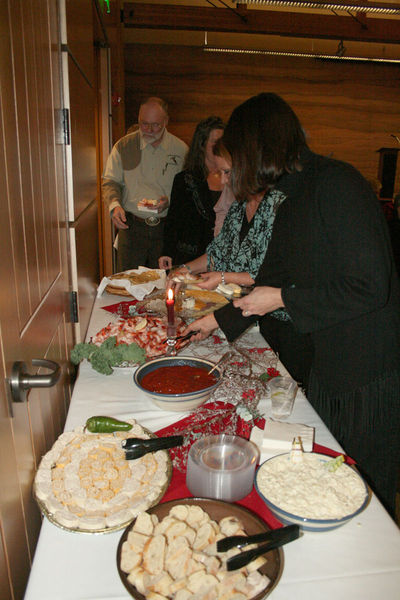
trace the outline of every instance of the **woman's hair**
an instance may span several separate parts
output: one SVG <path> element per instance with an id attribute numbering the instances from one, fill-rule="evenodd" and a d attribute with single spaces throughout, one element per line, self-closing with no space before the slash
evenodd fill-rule
<path id="1" fill-rule="evenodd" d="M 222 138 L 219 138 L 216 142 L 213 148 L 213 154 L 224 159 L 230 164 L 232 163 L 232 158 L 224 143 Z"/>
<path id="2" fill-rule="evenodd" d="M 292 109 L 284 100 L 274 93 L 262 93 L 249 99 L 234 109 L 225 129 L 222 141 L 232 158 L 231 185 L 234 194 L 237 200 L 244 200 L 250 195 L 257 194 L 273 186 L 279 177 L 285 172 L 291 172 L 300 168 L 299 161 L 299 156 L 302 149 L 307 146 L 304 132 L 296 115 Z"/>
<path id="3" fill-rule="evenodd" d="M 207 142 L 212 131 L 216 129 L 224 130 L 225 125 L 221 118 L 216 116 L 211 116 L 200 121 L 196 127 L 185 161 L 184 168 L 192 172 L 195 177 L 203 179 L 207 177 L 208 173 L 205 164 L 205 151 Z"/>

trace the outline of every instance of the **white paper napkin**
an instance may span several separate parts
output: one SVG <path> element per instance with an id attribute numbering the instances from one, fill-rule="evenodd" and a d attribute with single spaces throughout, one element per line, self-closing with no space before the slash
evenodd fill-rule
<path id="1" fill-rule="evenodd" d="M 132 285 L 128 279 L 120 279 L 104 277 L 97 288 L 97 297 L 100 297 L 108 285 L 120 287 L 126 290 L 135 298 L 140 301 L 154 290 L 154 288 L 161 289 L 165 288 L 166 282 L 166 275 L 165 270 L 155 269 L 149 269 L 145 267 L 140 267 L 137 269 L 124 271 L 127 273 L 136 273 L 138 274 L 150 270 L 155 271 L 160 275 L 159 279 L 139 285 Z"/>
<path id="2" fill-rule="evenodd" d="M 250 440 L 254 442 L 259 448 L 260 452 L 265 451 L 272 451 L 277 450 L 290 451 L 294 437 L 301 437 L 303 447 L 303 451 L 311 452 L 313 447 L 315 428 L 302 424 L 282 422 L 274 420 L 270 418 L 266 418 L 264 431 L 255 426 L 251 433 Z"/>

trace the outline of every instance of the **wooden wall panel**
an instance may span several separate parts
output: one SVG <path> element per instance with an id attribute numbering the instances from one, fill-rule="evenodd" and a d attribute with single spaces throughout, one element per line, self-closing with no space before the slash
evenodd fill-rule
<path id="1" fill-rule="evenodd" d="M 91 85 L 94 85 L 94 59 L 93 36 L 93 0 L 81 0 L 77 3 L 76 0 L 65 0 L 66 9 L 68 33 L 67 31 L 68 43 L 68 48 L 77 63 L 84 73 Z"/>
<path id="2" fill-rule="evenodd" d="M 111 89 L 112 113 L 112 133 L 113 139 L 117 139 L 123 135 L 126 131 L 125 120 L 125 102 L 124 93 L 125 85 L 124 68 L 122 68 L 124 60 L 123 25 L 121 21 L 121 11 L 123 8 L 123 0 L 114 0 L 110 5 L 110 12 L 103 12 L 103 22 L 107 30 L 108 42 L 110 49 L 110 67 Z"/>
<path id="3" fill-rule="evenodd" d="M 97 193 L 96 135 L 95 130 L 95 90 L 87 82 L 74 62 L 69 57 L 69 88 L 71 108 L 71 132 L 73 181 L 74 203 L 74 219 L 78 219 L 96 197 Z"/>
<path id="4" fill-rule="evenodd" d="M 97 287 L 100 280 L 99 275 L 99 260 L 98 243 L 94 244 L 93 241 L 98 239 L 98 226 L 97 222 L 98 206 L 96 198 L 80 216 L 74 227 L 75 233 L 76 256 L 78 279 L 78 306 L 80 329 L 82 342 L 85 338 L 94 300 L 96 296 Z"/>
<path id="5" fill-rule="evenodd" d="M 272 91 L 282 96 L 296 111 L 307 133 L 311 148 L 317 152 L 350 162 L 369 178 L 377 177 L 379 157 L 376 151 L 382 147 L 398 146 L 390 135 L 400 131 L 400 109 L 399 96 L 400 70 L 398 66 L 388 64 L 331 62 L 319 60 L 273 56 L 230 55 L 205 52 L 199 47 L 141 44 L 130 44 L 125 47 L 125 84 L 126 127 L 136 121 L 140 100 L 149 95 L 160 95 L 170 104 L 170 130 L 189 142 L 195 126 L 200 119 L 214 113 L 228 119 L 233 108 L 250 96 L 265 91 Z"/>

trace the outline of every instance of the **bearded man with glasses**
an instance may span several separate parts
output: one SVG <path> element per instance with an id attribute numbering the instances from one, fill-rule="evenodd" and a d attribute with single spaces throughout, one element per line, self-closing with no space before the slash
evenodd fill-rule
<path id="1" fill-rule="evenodd" d="M 169 118 L 167 104 L 160 98 L 150 97 L 140 105 L 138 119 L 139 129 L 121 138 L 114 146 L 107 160 L 102 180 L 102 191 L 103 199 L 109 209 L 112 221 L 118 232 L 117 271 L 124 271 L 142 266 L 158 268 L 158 258 L 162 252 L 164 223 L 168 210 L 170 194 L 175 175 L 182 170 L 184 161 L 188 148 L 184 142 L 166 130 Z"/>

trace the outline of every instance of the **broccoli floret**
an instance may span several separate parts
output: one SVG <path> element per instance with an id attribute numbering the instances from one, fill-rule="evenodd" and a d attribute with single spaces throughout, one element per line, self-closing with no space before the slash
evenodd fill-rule
<path id="1" fill-rule="evenodd" d="M 114 355 L 116 347 L 116 337 L 114 336 L 109 338 L 108 338 L 98 347 L 98 351 L 100 351 L 103 356 L 112 364 L 114 364 Z"/>
<path id="2" fill-rule="evenodd" d="M 124 358 L 122 359 L 125 361 L 134 363 L 141 364 L 145 361 L 146 355 L 145 350 L 135 343 L 133 343 L 128 345 L 124 344 L 118 347 L 122 348 Z"/>
<path id="3" fill-rule="evenodd" d="M 125 360 L 124 355 L 123 348 L 124 347 L 119 345 L 114 348 L 113 349 L 110 353 L 110 359 L 112 366 L 117 366 L 121 365 L 124 361 Z"/>
<path id="4" fill-rule="evenodd" d="M 87 343 L 79 343 L 74 346 L 71 352 L 71 360 L 73 364 L 78 364 L 84 359 L 88 359 L 93 351 L 93 344 Z"/>
<path id="5" fill-rule="evenodd" d="M 93 352 L 90 358 L 91 366 L 92 364 L 93 369 L 100 373 L 105 375 L 109 375 L 113 373 L 113 370 L 110 364 L 109 358 L 104 354 L 100 348 L 99 348 Z"/>
<path id="6" fill-rule="evenodd" d="M 107 349 L 107 350 L 111 350 L 116 346 L 116 342 L 117 340 L 116 336 L 111 336 L 103 341 L 100 347 L 104 350 Z"/>
<path id="7" fill-rule="evenodd" d="M 129 344 L 124 344 L 116 345 L 116 336 L 109 337 L 99 346 L 92 343 L 78 343 L 71 352 L 71 361 L 75 364 L 79 364 L 80 360 L 87 359 L 90 361 L 93 368 L 101 374 L 110 375 L 113 371 L 112 367 L 120 365 L 126 362 L 141 364 L 145 361 L 145 351 L 135 343 Z"/>

